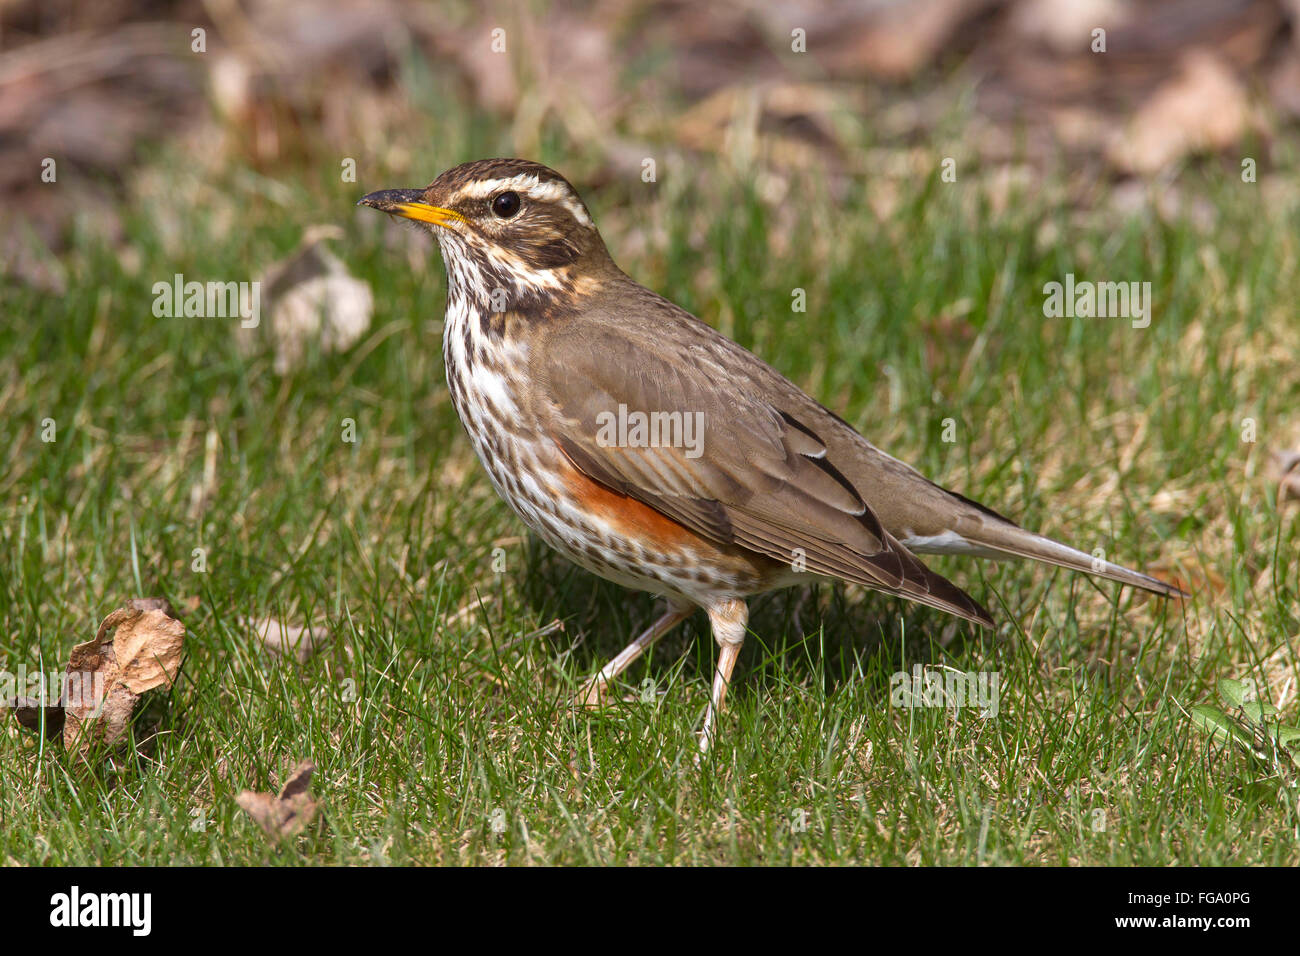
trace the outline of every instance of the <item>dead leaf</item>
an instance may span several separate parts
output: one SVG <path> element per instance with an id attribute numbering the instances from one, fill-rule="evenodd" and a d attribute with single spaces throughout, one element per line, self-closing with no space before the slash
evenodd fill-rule
<path id="1" fill-rule="evenodd" d="M 1041 43 L 1059 56 L 1089 51 L 1092 38 L 1092 29 L 1100 27 L 1112 32 L 1129 19 L 1130 12 L 1120 0 L 1024 0 L 1011 9 L 1010 24 L 1012 32 L 1028 40 Z"/>
<path id="2" fill-rule="evenodd" d="M 61 701 L 65 710 L 64 746 L 86 753 L 95 745 L 114 745 L 124 737 L 139 698 L 143 693 L 161 686 L 171 686 L 180 670 L 186 626 L 168 613 L 171 606 L 161 599 L 136 600 L 105 617 L 94 640 L 73 646 Z"/>
<path id="3" fill-rule="evenodd" d="M 803 17 L 811 22 L 807 33 L 814 49 L 821 51 L 820 58 L 834 74 L 865 75 L 897 81 L 909 79 L 934 62 L 953 38 L 991 7 L 997 6 L 996 0 L 918 0 L 909 4 L 879 4 L 868 12 L 856 4 L 809 5 Z M 789 33 L 789 28 L 783 26 L 782 33 Z M 785 12 L 778 6 L 772 10 Z"/>
<path id="4" fill-rule="evenodd" d="M 1277 506 L 1280 510 L 1288 499 L 1300 500 L 1300 452 L 1295 451 L 1273 452 L 1270 462 L 1270 475 L 1278 484 Z"/>
<path id="5" fill-rule="evenodd" d="M 236 801 L 268 835 L 281 838 L 297 834 L 312 822 L 319 806 L 309 792 L 308 788 L 314 769 L 313 761 L 303 761 L 296 768 L 288 781 L 277 796 L 267 793 L 245 790 L 237 795 Z"/>
<path id="6" fill-rule="evenodd" d="M 341 260 L 325 246 L 326 240 L 339 238 L 344 234 L 336 225 L 319 225 L 306 228 L 299 246 L 289 257 L 271 266 L 260 280 L 265 291 L 270 317 L 264 333 L 258 328 L 240 328 L 238 341 L 246 353 L 252 350 L 260 333 L 269 335 L 275 353 L 274 371 L 283 376 L 301 364 L 311 342 L 317 342 L 321 353 L 342 352 L 354 345 L 369 328 L 373 309 L 373 295 L 368 283 L 353 277 Z"/>
<path id="7" fill-rule="evenodd" d="M 1218 53 L 1205 49 L 1192 49 L 1181 56 L 1177 76 L 1161 85 L 1132 118 L 1121 137 L 1112 143 L 1107 151 L 1107 158 L 1123 172 L 1151 175 L 1192 153 L 1217 151 L 1233 145 L 1244 135 L 1250 122 L 1250 111 L 1244 87 L 1231 68 Z"/>
<path id="8" fill-rule="evenodd" d="M 303 626 L 288 624 L 269 618 L 246 622 L 257 638 L 269 651 L 278 656 L 295 658 L 299 663 L 305 662 L 329 640 L 322 624 Z"/>

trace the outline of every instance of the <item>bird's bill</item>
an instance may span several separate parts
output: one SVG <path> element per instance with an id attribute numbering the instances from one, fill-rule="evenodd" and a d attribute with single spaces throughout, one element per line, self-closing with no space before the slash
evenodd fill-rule
<path id="1" fill-rule="evenodd" d="M 449 227 L 453 223 L 465 223 L 464 217 L 449 209 L 432 205 L 424 201 L 425 189 L 394 189 L 374 192 L 363 197 L 358 203 L 409 219 L 445 227 Z"/>

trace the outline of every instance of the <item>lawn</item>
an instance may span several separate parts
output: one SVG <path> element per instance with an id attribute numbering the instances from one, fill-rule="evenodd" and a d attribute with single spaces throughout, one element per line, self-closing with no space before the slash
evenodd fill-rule
<path id="1" fill-rule="evenodd" d="M 357 182 L 340 182 L 334 155 L 268 174 L 237 167 L 203 169 L 166 150 L 149 160 L 155 176 L 125 201 L 122 246 L 79 234 L 65 257 L 67 292 L 57 296 L 10 281 L 0 293 L 0 668 L 54 671 L 128 597 L 167 596 L 183 613 L 188 632 L 182 676 L 137 726 L 134 744 L 88 766 L 0 714 L 0 848 L 9 863 L 108 864 L 1189 864 L 1300 864 L 1297 767 L 1213 742 L 1190 725 L 1185 709 L 1213 700 L 1220 679 L 1247 679 L 1296 719 L 1297 506 L 1279 508 L 1269 455 L 1300 446 L 1297 188 L 1282 175 L 1244 184 L 1234 161 L 1203 160 L 1155 188 L 1164 210 L 1120 200 L 1120 185 L 1070 171 L 1002 182 L 968 159 L 944 182 L 945 142 L 913 145 L 870 174 L 775 173 L 728 157 L 660 162 L 655 184 L 632 178 L 585 189 L 586 158 L 546 144 L 536 156 L 577 181 L 619 265 L 756 352 L 891 453 L 1031 528 L 1187 585 L 1194 597 L 1181 605 L 1046 567 L 928 558 L 995 613 L 991 633 L 884 595 L 829 584 L 758 597 L 715 752 L 696 764 L 696 739 L 716 652 L 701 613 L 625 674 L 604 713 L 574 713 L 568 703 L 580 684 L 657 614 L 656 603 L 580 572 L 529 538 L 477 465 L 447 396 L 440 345 L 445 279 L 437 250 L 419 233 L 353 203 L 368 190 L 421 184 L 460 161 L 516 151 L 507 132 L 454 114 L 404 132 L 405 162 L 359 159 Z M 231 319 L 154 317 L 152 285 L 163 280 L 252 280 L 322 221 L 343 229 L 329 247 L 375 294 L 373 323 L 358 345 L 277 376 L 269 347 L 242 353 Z M 1121 318 L 1047 317 L 1043 286 L 1066 278 L 1151 283 L 1150 327 Z M 998 708 L 898 707 L 890 677 L 918 666 L 997 674 Z M 235 803 L 240 790 L 274 791 L 308 758 L 320 816 L 302 835 L 271 841 Z M 272 653 L 249 622 L 315 625 L 320 645 L 302 660 Z"/>

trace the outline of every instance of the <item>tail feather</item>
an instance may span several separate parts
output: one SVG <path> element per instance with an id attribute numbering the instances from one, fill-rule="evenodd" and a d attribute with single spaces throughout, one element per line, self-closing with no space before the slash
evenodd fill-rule
<path id="1" fill-rule="evenodd" d="M 1102 559 L 1019 527 L 1009 522 L 982 520 L 979 529 L 963 526 L 962 531 L 926 538 L 904 539 L 903 543 L 917 553 L 954 553 L 973 554 L 997 558 L 1025 558 L 1093 575 L 1136 587 L 1165 597 L 1184 598 L 1191 596 L 1176 586 L 1143 573 Z"/>
<path id="2" fill-rule="evenodd" d="M 963 590 L 925 565 L 905 548 L 898 548 L 907 569 L 902 585 L 896 593 L 914 601 L 949 612 L 986 628 L 994 628 L 994 623 L 989 611 Z M 889 542 L 895 546 L 899 543 L 890 536 Z"/>

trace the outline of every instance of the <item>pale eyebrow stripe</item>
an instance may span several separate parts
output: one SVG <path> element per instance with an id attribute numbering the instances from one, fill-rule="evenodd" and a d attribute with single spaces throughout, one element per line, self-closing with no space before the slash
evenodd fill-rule
<path id="1" fill-rule="evenodd" d="M 570 191 L 560 182 L 541 182 L 536 173 L 523 173 L 515 176 L 469 183 L 456 194 L 456 199 L 484 199 L 500 191 L 511 190 L 525 194 L 536 201 L 556 203 L 566 209 L 578 222 L 587 227 L 595 227 L 593 222 L 581 203 L 573 201 Z"/>

